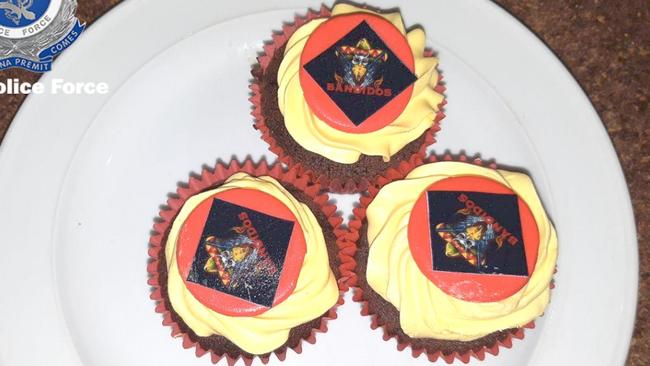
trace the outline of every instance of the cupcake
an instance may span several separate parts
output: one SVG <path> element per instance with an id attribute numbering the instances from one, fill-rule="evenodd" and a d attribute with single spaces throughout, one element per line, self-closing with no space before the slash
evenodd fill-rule
<path id="1" fill-rule="evenodd" d="M 358 240 L 355 300 L 363 304 L 362 314 L 372 316 L 372 328 L 382 327 L 385 339 L 396 337 L 399 350 L 410 347 L 415 358 L 424 352 L 432 362 L 440 357 L 450 363 L 456 358 L 468 363 L 470 356 L 482 360 L 487 352 L 497 355 L 499 346 L 511 347 L 512 338 L 523 338 L 523 328 L 533 326 L 535 319 L 542 315 L 550 300 L 550 290 L 557 258 L 557 237 L 530 178 L 524 174 L 482 166 L 478 160 L 472 163 L 461 157 L 460 161 L 434 161 L 415 168 L 402 180 L 395 180 L 380 188 L 372 187 L 368 196 L 364 196 L 350 224 L 349 240 Z"/>
<path id="2" fill-rule="evenodd" d="M 330 9 L 323 8 L 317 13 L 311 11 L 304 17 L 297 17 L 294 23 L 283 27 L 264 48 L 264 52 L 253 67 L 252 100 L 256 127 L 282 162 L 314 175 L 316 181 L 333 192 L 345 193 L 364 191 L 375 178 L 401 162 L 423 157 L 427 146 L 434 142 L 434 135 L 443 116 L 441 108 L 444 102 L 436 58 L 425 47 L 425 32 L 420 28 L 406 29 L 400 13 L 387 13 L 342 3 Z"/>
<path id="3" fill-rule="evenodd" d="M 352 259 L 346 255 L 346 244 L 340 239 L 342 218 L 336 214 L 336 207 L 328 202 L 328 195 L 320 193 L 320 186 L 297 174 L 295 169 L 285 172 L 279 164 L 269 166 L 263 161 L 257 165 L 248 160 L 243 164 L 234 161 L 227 165 L 218 163 L 213 171 L 206 169 L 198 176 L 191 177 L 188 184 L 180 187 L 161 211 L 150 240 L 149 284 L 153 287 L 151 298 L 157 302 L 156 311 L 163 315 L 163 324 L 172 327 L 171 336 L 182 338 L 183 348 L 194 347 L 197 357 L 209 352 L 214 363 L 225 357 L 231 365 L 241 358 L 247 365 L 257 356 L 265 363 L 273 352 L 282 360 L 290 347 L 300 353 L 303 339 L 313 344 L 315 332 L 326 332 L 326 320 L 335 318 L 337 305 L 342 303 L 341 290 L 346 289 L 345 283 Z"/>

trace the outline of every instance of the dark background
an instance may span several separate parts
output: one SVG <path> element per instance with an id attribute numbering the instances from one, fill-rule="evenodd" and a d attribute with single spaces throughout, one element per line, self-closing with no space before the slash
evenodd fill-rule
<path id="1" fill-rule="evenodd" d="M 622 1 L 606 0 L 495 0 L 502 6 L 524 23 L 546 43 L 565 64 L 589 96 L 604 123 L 617 152 L 626 176 L 636 215 L 640 257 L 640 278 L 639 301 L 635 330 L 627 366 L 645 366 L 650 364 L 650 231 L 650 122 L 648 116 L 648 89 L 650 85 L 650 0 L 630 0 Z M 89 24 L 119 2 L 118 0 L 79 0 L 78 17 Z M 24 97 L 1 95 L 0 100 L 0 139 L 4 134 Z M 0 72 L 0 81 L 15 76 L 22 81 L 35 82 L 39 75 L 17 70 Z"/>

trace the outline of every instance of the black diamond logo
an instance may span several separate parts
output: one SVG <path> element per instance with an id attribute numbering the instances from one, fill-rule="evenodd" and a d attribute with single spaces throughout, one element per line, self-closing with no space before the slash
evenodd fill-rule
<path id="1" fill-rule="evenodd" d="M 187 280 L 218 291 L 267 307 L 272 307 L 278 285 L 294 223 L 258 212 L 254 210 L 214 198 Z"/>
<path id="2" fill-rule="evenodd" d="M 414 82 L 418 79 L 386 45 L 373 29 L 363 20 L 359 25 L 325 51 L 306 64 L 305 69 L 309 74 L 356 126 L 360 125 L 370 116 L 388 103 Z"/>
<path id="3" fill-rule="evenodd" d="M 427 191 L 432 252 L 433 256 L 433 269 L 441 271 L 486 274 L 503 274 L 521 276 L 528 276 L 528 270 L 516 195 L 453 191 Z"/>

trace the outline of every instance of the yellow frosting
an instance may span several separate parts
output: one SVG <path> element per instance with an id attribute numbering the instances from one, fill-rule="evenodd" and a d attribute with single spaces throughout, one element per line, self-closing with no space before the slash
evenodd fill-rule
<path id="1" fill-rule="evenodd" d="M 544 210 L 530 178 L 523 174 L 486 168 L 466 163 L 450 162 L 441 162 L 424 165 L 413 170 L 404 180 L 391 183 L 382 188 L 367 210 L 369 253 L 367 271 L 367 279 L 370 286 L 400 311 L 400 324 L 405 333 L 412 337 L 467 341 L 482 337 L 495 331 L 523 326 L 542 314 L 550 299 L 549 285 L 555 269 L 557 253 L 557 240 L 556 233 Z M 510 188 L 528 205 L 538 226 L 540 243 L 535 269 L 526 285 L 514 295 L 503 300 L 494 302 L 468 302 L 450 296 L 437 287 L 419 269 L 410 252 L 407 231 L 411 211 L 418 197 L 433 183 L 446 178 L 456 176 L 479 176 L 494 180 Z"/>
<path id="2" fill-rule="evenodd" d="M 325 19 L 312 20 L 296 30 L 287 43 L 283 60 L 278 71 L 278 103 L 285 120 L 285 126 L 293 138 L 304 148 L 339 163 L 348 164 L 356 163 L 362 154 L 380 156 L 386 161 L 410 142 L 416 139 L 432 126 L 436 114 L 439 110 L 438 106 L 443 100 L 443 96 L 433 90 L 438 81 L 437 62 L 436 57 L 424 57 L 425 41 L 424 31 L 419 28 L 406 32 L 400 13 L 381 14 L 346 4 L 339 4 L 333 7 L 332 16 L 358 12 L 366 12 L 382 16 L 392 23 L 399 31 L 406 35 L 407 40 L 413 52 L 415 64 L 415 74 L 418 78 L 414 85 L 413 93 L 406 108 L 392 123 L 377 131 L 358 134 L 339 131 L 320 119 L 313 113 L 305 100 L 299 79 L 300 57 L 309 36 Z"/>
<path id="3" fill-rule="evenodd" d="M 313 214 L 305 204 L 299 202 L 274 179 L 270 177 L 253 177 L 244 173 L 237 173 L 232 176 L 222 185 L 217 188 L 194 196 L 187 200 L 174 222 L 168 237 L 165 249 L 168 271 L 168 281 L 167 285 L 169 298 L 174 309 L 194 332 L 199 336 L 222 335 L 247 352 L 254 354 L 263 354 L 275 350 L 287 341 L 290 329 L 320 316 L 336 304 L 339 292 L 335 278 L 329 266 L 327 250 L 322 230 Z M 185 286 L 176 263 L 176 245 L 181 227 L 195 207 L 213 194 L 236 188 L 258 190 L 272 195 L 288 207 L 295 216 L 304 233 L 306 244 L 306 252 L 295 289 L 287 299 L 260 315 L 237 317 L 224 315 L 211 310 L 196 299 Z"/>

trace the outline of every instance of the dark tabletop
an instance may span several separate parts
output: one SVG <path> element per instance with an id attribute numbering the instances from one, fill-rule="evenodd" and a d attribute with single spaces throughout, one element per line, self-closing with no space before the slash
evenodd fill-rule
<path id="1" fill-rule="evenodd" d="M 640 282 L 637 320 L 627 366 L 645 366 L 650 364 L 650 238 L 648 232 L 650 228 L 650 120 L 646 117 L 648 112 L 648 90 L 650 83 L 650 0 L 630 0 L 624 1 L 604 0 L 572 1 L 560 0 L 496 0 L 501 5 L 535 32 L 561 59 L 589 96 L 604 123 L 617 152 L 625 173 L 636 215 L 640 260 Z M 89 24 L 110 9 L 118 0 L 79 0 L 78 17 Z M 4 135 L 24 97 L 0 95 L 0 139 Z M 13 69 L 8 71 L 0 72 L 0 80 L 15 77 L 27 82 L 35 82 L 39 75 Z"/>

